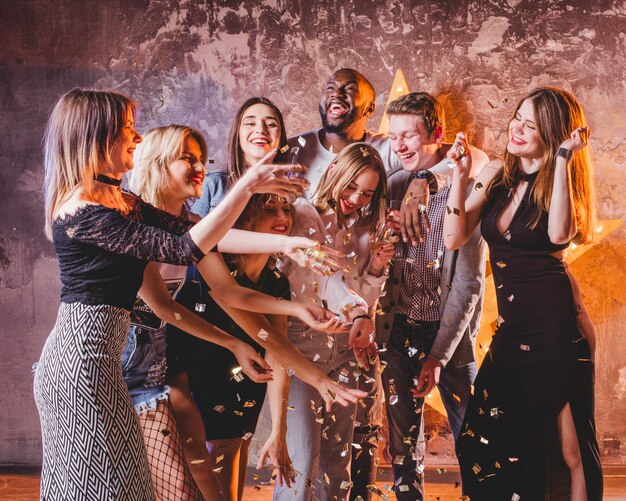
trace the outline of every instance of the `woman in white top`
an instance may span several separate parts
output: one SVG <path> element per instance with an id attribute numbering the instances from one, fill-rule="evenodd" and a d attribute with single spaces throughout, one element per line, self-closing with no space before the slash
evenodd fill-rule
<path id="1" fill-rule="evenodd" d="M 281 269 L 288 276 L 293 298 L 322 305 L 350 325 L 350 329 L 332 334 L 309 328 L 297 319 L 292 319 L 289 329 L 289 339 L 326 374 L 350 387 L 369 389 L 374 380 L 361 373 L 361 366 L 368 368 L 372 357 L 376 358 L 376 349 L 372 339 L 373 331 L 372 312 L 386 280 L 386 269 L 394 251 L 393 243 L 380 241 L 385 217 L 386 177 L 382 160 L 376 150 L 367 143 L 355 143 L 344 148 L 322 178 L 311 204 L 303 199 L 296 199 L 293 235 L 305 235 L 346 254 L 341 270 L 323 277 L 315 275 L 310 268 L 295 266 L 293 260 L 287 260 Z M 307 501 L 314 496 L 320 499 L 348 499 L 350 487 L 350 462 L 356 405 L 344 407 L 333 406 L 330 411 L 324 410 L 321 398 L 300 381 L 296 372 L 296 378 L 292 378 L 289 399 L 290 411 L 287 416 L 287 441 L 295 470 L 301 474 L 296 477 L 296 489 Z M 289 499 L 291 494 L 284 487 L 276 486 L 274 496 L 277 500 Z"/>

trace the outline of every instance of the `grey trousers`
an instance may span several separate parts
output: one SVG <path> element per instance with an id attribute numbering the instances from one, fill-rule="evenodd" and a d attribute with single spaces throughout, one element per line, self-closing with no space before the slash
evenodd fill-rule
<path id="1" fill-rule="evenodd" d="M 348 500 L 350 489 L 350 468 L 356 404 L 351 404 L 345 407 L 334 403 L 330 412 L 326 412 L 324 401 L 316 389 L 302 382 L 296 373 L 291 379 L 287 417 L 287 440 L 289 452 L 297 475 L 295 484 L 290 488 L 275 486 L 273 499 L 277 501 L 294 500 L 311 500 L 314 496 L 321 501 Z M 296 329 L 290 328 L 289 339 L 302 353 L 333 379 L 351 388 L 371 389 L 372 384 L 366 382 L 357 366 L 352 351 L 347 348 L 348 334 L 336 334 L 332 335 L 308 329 L 297 330 L 298 324 Z"/>

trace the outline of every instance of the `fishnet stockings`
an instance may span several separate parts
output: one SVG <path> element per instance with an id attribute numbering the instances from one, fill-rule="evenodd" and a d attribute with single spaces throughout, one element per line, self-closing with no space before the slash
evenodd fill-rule
<path id="1" fill-rule="evenodd" d="M 141 413 L 139 417 L 143 432 L 153 482 L 158 500 L 163 501 L 205 501 L 194 480 L 186 462 L 180 437 L 169 400 L 158 402 L 157 409 Z"/>

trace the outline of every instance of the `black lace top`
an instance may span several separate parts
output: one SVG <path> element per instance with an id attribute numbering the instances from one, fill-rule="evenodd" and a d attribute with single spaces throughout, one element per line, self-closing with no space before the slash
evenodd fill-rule
<path id="1" fill-rule="evenodd" d="M 88 205 L 80 209 L 74 214 L 55 220 L 52 227 L 53 243 L 59 263 L 62 286 L 61 299 L 65 303 L 78 302 L 86 304 L 104 304 L 131 309 L 142 282 L 143 273 L 148 261 L 187 265 L 196 264 L 204 255 L 191 239 L 188 230 L 194 223 L 171 215 L 144 202 L 139 197 L 124 195 L 131 206 L 129 213 L 123 215 L 116 210 L 100 205 Z"/>

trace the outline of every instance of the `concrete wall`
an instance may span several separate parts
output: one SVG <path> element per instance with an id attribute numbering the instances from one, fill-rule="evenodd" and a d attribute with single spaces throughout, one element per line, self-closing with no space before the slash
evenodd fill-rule
<path id="1" fill-rule="evenodd" d="M 622 0 L 577 0 L 563 1 L 509 0 L 453 2 L 382 0 L 364 2 L 319 0 L 262 2 L 254 0 L 219 2 L 148 0 L 107 1 L 42 0 L 2 1 L 0 25 L 0 292 L 0 370 L 3 392 L 0 414 L 0 463 L 37 463 L 41 457 L 38 419 L 32 396 L 31 368 L 54 322 L 58 301 L 58 272 L 51 246 L 43 237 L 41 139 L 47 115 L 58 95 L 74 86 L 110 87 L 130 94 L 140 102 L 139 131 L 170 122 L 185 123 L 204 131 L 217 166 L 222 163 L 227 129 L 238 104 L 251 95 L 267 95 L 283 110 L 290 134 L 318 127 L 317 100 L 326 77 L 336 68 L 348 66 L 360 69 L 373 83 L 378 93 L 378 110 L 369 125 L 377 129 L 395 70 L 402 67 L 412 90 L 430 90 L 445 99 L 450 134 L 463 127 L 475 143 L 494 157 L 504 149 L 506 124 L 516 100 L 530 88 L 544 83 L 562 86 L 573 91 L 583 103 L 591 125 L 600 216 L 605 219 L 622 219 L 625 210 L 626 120 L 626 3 Z M 607 461 L 622 461 L 626 439 L 626 305 L 626 232 L 622 227 L 573 265 L 598 330 L 597 381 L 597 424 Z"/>

